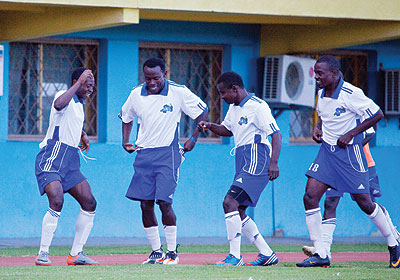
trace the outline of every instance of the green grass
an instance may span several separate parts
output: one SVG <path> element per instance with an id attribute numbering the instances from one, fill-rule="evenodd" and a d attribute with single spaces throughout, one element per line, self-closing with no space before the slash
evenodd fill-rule
<path id="1" fill-rule="evenodd" d="M 167 266 L 159 265 L 109 265 L 76 267 L 64 266 L 40 267 L 0 267 L 0 279 L 43 279 L 47 280 L 56 279 L 66 280 L 71 279 L 87 280 L 96 279 L 174 279 L 242 279 L 246 280 L 267 279 L 304 279 L 308 280 L 319 279 L 400 279 L 400 269 L 388 269 L 388 262 L 348 262 L 344 263 L 333 263 L 330 268 L 297 268 L 294 263 L 280 263 L 275 267 L 218 267 L 211 265 L 200 265 L 196 266 L 190 265 Z M 90 255 L 107 254 L 149 254 L 150 246 L 105 246 L 103 247 L 86 247 L 85 252 Z M 377 252 L 382 251 L 386 252 L 387 248 L 384 244 L 333 244 L 332 252 L 347 251 L 368 251 Z M 228 252 L 228 245 L 184 245 L 179 248 L 181 253 L 207 253 Z M 37 254 L 38 248 L 0 248 L 0 256 L 33 256 Z M 272 244 L 271 247 L 278 252 L 297 252 L 301 251 L 301 245 L 290 245 Z M 67 255 L 70 249 L 69 247 L 51 247 L 51 255 Z M 242 252 L 256 252 L 254 246 L 248 245 L 242 245 Z"/>
<path id="2" fill-rule="evenodd" d="M 388 268 L 383 263 L 375 262 L 349 262 L 347 263 L 338 263 L 333 265 L 329 268 L 296 268 L 294 264 L 279 265 L 275 267 L 218 267 L 210 265 L 200 266 L 179 265 L 175 266 L 149 265 L 116 265 L 112 266 L 78 267 L 59 266 L 49 267 L 6 267 L 0 268 L 0 279 L 33 279 L 37 280 L 42 279 L 61 279 L 65 280 L 70 279 L 78 280 L 95 279 L 176 279 L 243 279 L 247 280 L 252 279 L 304 279 L 308 280 L 317 279 L 344 279 L 348 280 L 357 279 L 400 279 L 400 271 Z"/>
<path id="3" fill-rule="evenodd" d="M 99 246 L 95 247 L 89 246 L 85 246 L 85 252 L 89 255 L 118 254 L 148 254 L 151 250 L 149 246 Z M 385 244 L 369 243 L 371 244 L 333 244 L 332 249 L 333 252 L 346 252 L 350 251 L 355 252 L 361 252 L 365 251 L 374 252 L 386 252 L 387 248 Z M 214 253 L 229 252 L 229 245 L 181 245 L 178 250 L 181 253 Z M 34 247 L 27 247 L 25 248 L 0 248 L 0 256 L 35 256 L 38 252 L 38 248 Z M 271 244 L 272 249 L 277 252 L 301 252 L 301 245 L 283 244 Z M 68 255 L 71 247 L 59 247 L 53 246 L 50 250 L 50 255 L 57 256 Z M 241 245 L 242 252 L 257 252 L 257 249 L 252 245 Z"/>

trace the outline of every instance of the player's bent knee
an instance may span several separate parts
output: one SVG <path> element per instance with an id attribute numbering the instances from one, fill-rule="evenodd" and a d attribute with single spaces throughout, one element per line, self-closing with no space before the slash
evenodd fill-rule
<path id="1" fill-rule="evenodd" d="M 86 209 L 84 209 L 82 210 L 89 211 L 95 211 L 97 206 L 97 200 L 96 202 L 95 198 L 92 198 L 85 206 Z"/>
<path id="2" fill-rule="evenodd" d="M 161 212 L 166 213 L 172 210 L 172 204 L 164 201 L 160 201 L 158 202 Z"/>
<path id="3" fill-rule="evenodd" d="M 49 207 L 53 210 L 59 212 L 61 212 L 63 206 L 64 200 L 64 198 L 62 197 L 56 197 L 58 198 L 54 198 L 50 199 L 49 197 Z"/>
<path id="4" fill-rule="evenodd" d="M 235 204 L 229 199 L 226 199 L 224 200 L 222 205 L 225 212 L 226 213 L 233 212 L 231 211 L 236 211 L 238 210 Z"/>
<path id="5" fill-rule="evenodd" d="M 318 208 L 319 206 L 319 202 L 318 198 L 315 197 L 307 193 L 306 192 L 303 198 L 303 202 L 306 209 L 311 209 Z"/>
<path id="6" fill-rule="evenodd" d="M 141 209 L 143 213 L 152 213 L 150 214 L 154 213 L 154 204 L 142 203 L 141 204 Z"/>
<path id="7" fill-rule="evenodd" d="M 366 195 L 363 194 L 359 195 L 354 195 L 354 198 L 358 205 L 361 209 L 364 212 L 368 215 L 372 214 L 372 212 L 376 209 L 374 208 L 378 206 L 373 202 L 372 202 L 369 195 Z"/>
<path id="8" fill-rule="evenodd" d="M 374 211 L 377 206 L 375 205 L 377 204 L 370 202 L 372 203 L 364 202 L 362 203 L 358 203 L 358 204 L 362 211 L 366 213 L 367 215 L 371 215 Z"/>
<path id="9" fill-rule="evenodd" d="M 97 202 L 93 195 L 88 195 L 90 196 L 81 196 L 77 198 L 77 200 L 79 203 L 81 207 L 84 211 L 88 211 L 91 212 L 95 211 L 97 206 Z"/>

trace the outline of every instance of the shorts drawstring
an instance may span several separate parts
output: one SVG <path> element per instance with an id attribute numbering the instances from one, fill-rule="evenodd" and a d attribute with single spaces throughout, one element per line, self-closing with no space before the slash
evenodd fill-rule
<path id="1" fill-rule="evenodd" d="M 236 152 L 236 146 L 234 147 L 230 150 L 230 154 L 231 156 L 235 156 Z"/>
<path id="2" fill-rule="evenodd" d="M 87 164 L 87 160 L 86 159 L 92 160 L 96 160 L 98 159 L 89 157 L 82 153 L 82 150 L 79 149 L 79 151 L 82 157 Z"/>

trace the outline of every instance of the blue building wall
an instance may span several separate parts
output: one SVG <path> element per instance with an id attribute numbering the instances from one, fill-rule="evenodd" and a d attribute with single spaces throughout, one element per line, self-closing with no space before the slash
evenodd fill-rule
<path id="1" fill-rule="evenodd" d="M 388 42 L 381 42 L 372 44 L 368 44 L 352 47 L 348 49 L 353 49 L 375 51 L 377 52 L 377 58 L 376 71 L 379 71 L 379 66 L 381 63 L 384 69 L 400 69 L 400 40 L 393 40 Z M 385 116 L 385 119 L 380 122 L 378 128 L 376 140 L 376 145 L 399 147 L 400 145 L 400 124 L 399 120 L 400 116 Z M 379 94 L 384 94 L 383 92 Z"/>
<path id="2" fill-rule="evenodd" d="M 116 116 L 132 88 L 138 82 L 138 45 L 140 41 L 153 41 L 216 44 L 224 46 L 223 63 L 224 71 L 233 70 L 242 75 L 247 89 L 256 88 L 256 61 L 259 51 L 259 25 L 249 25 L 148 21 L 142 21 L 139 25 L 135 25 L 71 34 L 67 37 L 99 39 L 100 43 L 99 60 L 99 142 L 91 145 L 89 156 L 96 157 L 96 161 L 81 162 L 83 172 L 89 180 L 98 203 L 94 227 L 91 236 L 106 237 L 144 237 L 139 203 L 128 200 L 124 196 L 132 175 L 134 155 L 126 153 L 121 146 L 121 122 Z M 222 200 L 233 179 L 234 159 L 229 153 L 233 145 L 232 138 L 223 144 L 197 144 L 194 150 L 187 154 L 187 158 L 180 170 L 180 179 L 174 199 L 174 207 L 178 220 L 178 236 L 184 237 L 211 236 L 226 236 Z M 47 199 L 39 195 L 34 174 L 34 159 L 38 151 L 38 142 L 7 141 L 8 103 L 8 56 L 5 55 L 5 95 L 0 98 L 0 187 L 2 195 L 0 202 L 0 223 L 7 226 L 0 226 L 0 238 L 15 237 L 40 237 L 42 217 L 47 208 Z M 280 176 L 274 183 L 275 208 L 272 210 L 272 182 L 268 185 L 253 213 L 262 235 L 272 235 L 272 218 L 275 217 L 276 227 L 283 229 L 287 236 L 307 236 L 302 198 L 306 182 L 304 173 L 318 152 L 318 145 L 301 146 L 289 144 L 289 113 L 285 112 L 276 119 L 284 137 L 280 161 Z M 394 222 L 400 225 L 400 215 L 396 211 L 397 179 L 395 175 L 400 162 L 400 143 L 388 139 L 399 138 L 399 131 L 394 120 L 380 124 L 378 144 L 372 150 L 379 173 L 384 195 L 380 200 L 391 213 Z M 340 236 L 368 235 L 377 229 L 349 198 L 345 197 L 340 203 L 336 234 Z M 79 205 L 66 194 L 64 207 L 55 237 L 72 237 Z M 380 59 L 386 59 L 399 54 L 388 51 L 396 48 L 396 41 L 368 46 L 378 51 Z"/>
<path id="3" fill-rule="evenodd" d="M 9 97 L 8 88 L 8 76 L 9 60 L 9 56 L 7 55 L 9 51 L 9 45 L 7 44 L 3 44 L 4 46 L 4 67 L 3 76 L 4 74 L 3 81 L 3 96 L 0 96 L 0 141 L 3 142 L 7 140 L 8 130 L 8 121 L 7 123 L 8 115 L 8 95 Z"/>

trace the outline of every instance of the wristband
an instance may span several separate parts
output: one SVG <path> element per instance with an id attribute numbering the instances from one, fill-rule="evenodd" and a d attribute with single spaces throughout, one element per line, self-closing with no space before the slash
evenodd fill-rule
<path id="1" fill-rule="evenodd" d="M 191 142 L 192 140 L 195 144 L 197 142 L 197 138 L 196 140 L 192 135 L 190 138 Z"/>

